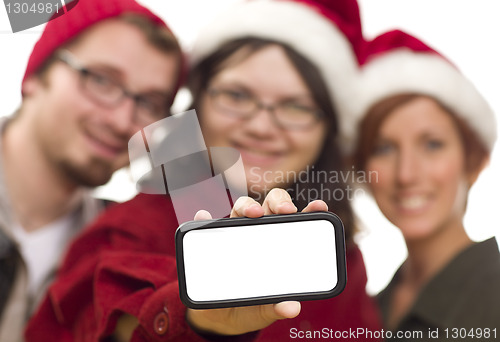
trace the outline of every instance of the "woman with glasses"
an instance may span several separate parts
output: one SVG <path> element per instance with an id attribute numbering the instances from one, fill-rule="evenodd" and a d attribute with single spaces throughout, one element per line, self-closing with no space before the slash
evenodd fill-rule
<path id="1" fill-rule="evenodd" d="M 256 217 L 267 214 L 330 209 L 341 217 L 345 226 L 347 250 L 347 286 L 343 293 L 332 299 L 301 303 L 301 312 L 296 318 L 281 320 L 255 334 L 240 334 L 263 328 L 278 319 L 294 317 L 298 312 L 294 303 L 283 311 L 279 306 L 252 307 L 217 310 L 186 310 L 179 300 L 174 259 L 174 232 L 177 226 L 168 196 L 139 195 L 134 200 L 111 209 L 76 244 L 68 256 L 66 271 L 60 278 L 58 286 L 70 281 L 70 272 L 84 264 L 79 256 L 85 245 L 95 245 L 98 234 L 106 234 L 108 251 L 100 253 L 102 259 L 88 265 L 93 275 L 83 277 L 93 284 L 94 292 L 89 294 L 95 306 L 84 313 L 91 315 L 99 311 L 97 330 L 103 333 L 125 325 L 135 330 L 133 336 L 139 340 L 153 340 L 158 336 L 186 341 L 212 337 L 216 334 L 231 335 L 265 341 L 284 341 L 300 338 L 311 340 L 353 338 L 360 341 L 376 340 L 381 336 L 377 308 L 365 292 L 366 276 L 361 253 L 353 242 L 354 228 L 353 214 L 349 202 L 349 188 L 338 174 L 344 169 L 336 139 L 339 116 L 342 112 L 345 91 L 350 85 L 358 66 L 354 51 L 362 39 L 357 5 L 355 1 L 318 2 L 278 1 L 254 1 L 239 4 L 217 18 L 200 35 L 192 52 L 189 85 L 205 142 L 208 147 L 228 147 L 238 150 L 244 165 L 249 198 L 235 204 L 232 215 Z M 80 280 L 69 286 L 67 297 L 84 281 Z M 33 326 L 46 325 L 41 314 Z M 201 212 L 196 218 L 209 218 L 210 214 Z M 67 326 L 74 331 L 79 318 Z M 275 187 L 285 188 L 291 196 Z M 45 309 L 50 313 L 50 306 L 46 303 Z"/>
<path id="2" fill-rule="evenodd" d="M 466 210 L 469 191 L 488 161 L 496 138 L 495 115 L 483 97 L 463 75 L 443 57 L 420 41 L 400 31 L 392 31 L 378 37 L 368 45 L 367 63 L 363 67 L 360 86 L 353 118 L 352 134 L 345 134 L 355 143 L 353 147 L 355 165 L 360 170 L 377 174 L 377 181 L 367 185 L 381 211 L 401 232 L 408 250 L 408 257 L 397 271 L 389 284 L 378 296 L 386 328 L 396 336 L 396 332 L 404 332 L 397 340 L 493 340 L 497 338 L 500 319 L 500 255 L 494 238 L 474 244 L 466 232 L 463 221 Z"/>

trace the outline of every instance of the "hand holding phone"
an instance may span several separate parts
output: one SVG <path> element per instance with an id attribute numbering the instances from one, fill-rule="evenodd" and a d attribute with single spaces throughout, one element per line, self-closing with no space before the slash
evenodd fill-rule
<path id="1" fill-rule="evenodd" d="M 197 310 L 188 308 L 186 315 L 186 319 L 192 328 L 200 333 L 216 334 L 221 335 L 237 335 L 265 328 L 277 320 L 293 318 L 300 314 L 301 307 L 300 302 L 292 301 L 286 301 L 275 304 L 266 304 L 254 306 L 247 306 L 216 309 Z M 275 188 L 268 193 L 262 205 L 248 197 L 242 197 L 237 200 L 231 213 L 231 218 L 240 217 L 247 217 L 258 218 L 264 215 L 281 214 L 289 214 L 296 213 L 297 209 L 293 204 L 289 194 L 283 189 Z M 304 213 L 308 212 L 327 211 L 328 208 L 325 202 L 320 200 L 311 201 L 302 211 Z M 195 215 L 195 220 L 208 220 L 212 218 L 209 212 L 202 210 Z"/>

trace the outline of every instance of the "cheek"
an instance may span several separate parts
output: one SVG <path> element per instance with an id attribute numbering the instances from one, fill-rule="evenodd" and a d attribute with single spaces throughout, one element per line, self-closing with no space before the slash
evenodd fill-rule
<path id="1" fill-rule="evenodd" d="M 229 117 L 222 116 L 212 112 L 207 106 L 202 104 L 201 109 L 198 113 L 201 128 L 207 147 L 216 146 L 227 146 L 230 134 L 238 127 L 238 121 Z"/>
<path id="2" fill-rule="evenodd" d="M 290 149 L 296 152 L 294 153 L 298 158 L 298 162 L 302 161 L 304 165 L 304 169 L 308 165 L 312 165 L 318 157 L 325 142 L 326 131 L 325 127 L 320 126 L 310 131 L 300 132 L 302 131 L 291 131 L 286 137 L 286 139 Z"/>
<path id="3" fill-rule="evenodd" d="M 221 124 L 216 125 L 214 120 L 208 116 L 207 116 L 201 120 L 200 124 L 203 136 L 205 140 L 207 147 L 213 146 L 217 146 L 216 141 L 220 139 L 223 134 L 224 130 Z"/>
<path id="4" fill-rule="evenodd" d="M 64 96 L 59 95 L 67 93 L 60 89 L 56 92 L 52 92 L 50 106 L 50 115 L 51 124 L 55 127 L 59 127 L 60 131 L 63 126 L 66 135 L 74 135 L 81 125 L 87 125 L 103 119 L 104 114 L 101 108 L 95 105 L 82 94 L 80 92 L 78 87 L 67 92 L 68 94 Z"/>
<path id="5" fill-rule="evenodd" d="M 445 161 L 442 163 L 434 164 L 434 177 L 436 185 L 440 185 L 444 203 L 448 203 L 448 206 L 452 206 L 453 210 L 463 211 L 464 210 L 467 197 L 468 189 L 464 166 L 461 159 L 457 159 L 453 160 Z"/>
<path id="6" fill-rule="evenodd" d="M 438 182 L 445 183 L 455 181 L 463 177 L 465 173 L 465 169 L 463 159 L 458 157 L 456 158 L 451 158 L 436 160 L 433 162 L 429 163 L 429 172 L 432 172 L 434 177 Z"/>
<path id="7" fill-rule="evenodd" d="M 35 129 L 46 137 L 47 141 L 52 141 L 58 148 L 62 148 L 69 142 L 69 138 L 74 137 L 76 133 L 75 127 L 78 120 L 77 108 L 76 101 L 71 101 L 71 95 L 66 98 L 62 98 L 52 91 L 47 93 L 46 100 L 40 103 L 39 111 L 35 117 Z"/>
<path id="8" fill-rule="evenodd" d="M 368 186 L 373 196 L 377 198 L 384 194 L 384 190 L 389 190 L 390 186 L 393 181 L 393 175 L 391 171 L 393 169 L 388 161 L 374 160 L 369 160 L 366 165 L 366 169 L 364 172 L 367 176 L 365 177 L 369 182 Z"/>

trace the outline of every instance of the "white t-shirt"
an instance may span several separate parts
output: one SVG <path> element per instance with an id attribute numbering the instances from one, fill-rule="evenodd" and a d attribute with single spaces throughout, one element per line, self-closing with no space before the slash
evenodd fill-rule
<path id="1" fill-rule="evenodd" d="M 72 229 L 75 222 L 73 213 L 63 217 L 32 232 L 27 232 L 19 225 L 13 226 L 13 234 L 20 247 L 20 252 L 27 266 L 28 276 L 28 288 L 30 296 L 35 296 L 48 277 L 57 267 L 64 249 L 62 246 L 66 246 L 68 241 L 71 237 Z"/>

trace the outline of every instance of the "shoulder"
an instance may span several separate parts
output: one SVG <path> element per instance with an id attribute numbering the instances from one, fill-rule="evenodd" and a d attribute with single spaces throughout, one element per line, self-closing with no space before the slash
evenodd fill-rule
<path id="1" fill-rule="evenodd" d="M 490 276 L 486 276 L 476 279 L 474 286 L 468 289 L 468 292 L 463 294 L 463 298 L 456 298 L 457 302 L 462 302 L 463 305 L 460 316 L 457 321 L 457 328 L 460 325 L 471 328 L 492 328 L 497 327 L 500 315 L 500 269 L 496 273 Z"/>
<path id="2" fill-rule="evenodd" d="M 483 249 L 475 253 L 481 255 L 480 261 L 471 272 L 462 272 L 463 279 L 466 284 L 458 297 L 454 299 L 457 304 L 462 303 L 460 313 L 456 323 L 473 328 L 488 327 L 492 328 L 497 326 L 500 315 L 500 255 L 498 251 L 498 246 L 493 238 L 491 239 L 476 245 Z"/>
<path id="3" fill-rule="evenodd" d="M 154 195 L 140 194 L 132 199 L 123 203 L 112 204 L 106 208 L 88 228 L 80 238 L 89 241 L 107 241 L 107 244 L 115 247 L 122 244 L 127 241 L 127 246 L 134 241 L 135 246 L 143 244 L 147 245 L 160 242 L 170 238 L 175 232 L 178 226 L 177 219 L 170 198 L 164 195 Z"/>
<path id="4" fill-rule="evenodd" d="M 169 221 L 176 224 L 175 215 L 172 204 L 168 196 L 162 195 L 139 194 L 131 200 L 122 203 L 110 204 L 105 211 L 98 217 L 97 221 L 101 225 L 106 225 L 106 224 L 126 226 L 130 225 L 139 226 L 147 222 L 158 221 L 164 223 Z"/>

